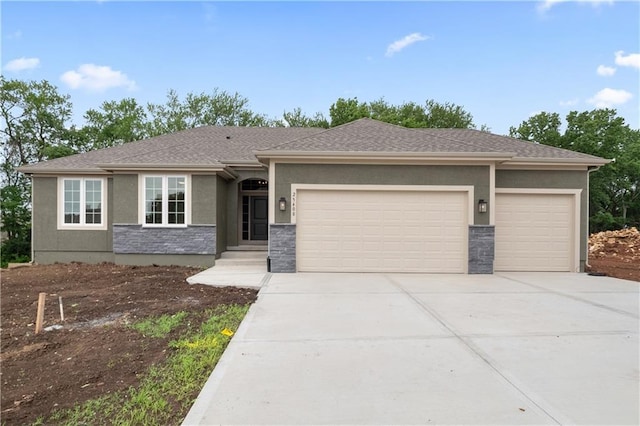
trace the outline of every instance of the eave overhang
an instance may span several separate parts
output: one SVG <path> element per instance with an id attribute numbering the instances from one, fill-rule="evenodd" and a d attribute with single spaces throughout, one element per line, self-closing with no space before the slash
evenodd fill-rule
<path id="1" fill-rule="evenodd" d="M 600 167 L 614 161 L 595 157 L 591 158 L 540 158 L 518 157 L 514 157 L 508 161 L 504 162 L 501 166 L 515 166 L 519 167 L 526 166 L 542 166 L 546 165 L 553 166 L 569 166 Z"/>
<path id="2" fill-rule="evenodd" d="M 427 153 L 421 152 L 348 152 L 340 151 L 336 152 L 282 151 L 255 151 L 254 155 L 264 164 L 268 164 L 270 160 L 289 162 L 299 161 L 304 162 L 322 161 L 335 162 L 347 162 L 352 161 L 356 163 L 371 162 L 420 163 L 444 162 L 451 163 L 494 163 L 500 167 L 552 166 L 557 167 L 567 166 L 572 168 L 579 167 L 600 167 L 612 161 L 595 157 L 591 158 L 518 157 L 516 152 L 431 152 Z"/>
<path id="3" fill-rule="evenodd" d="M 238 176 L 233 170 L 223 164 L 207 165 L 181 164 L 146 164 L 134 163 L 130 164 L 118 163 L 116 164 L 98 164 L 97 166 L 104 170 L 112 172 L 123 172 L 127 171 L 134 172 L 156 172 L 161 173 L 174 172 L 195 173 L 193 172 L 211 173 L 215 173 L 227 179 L 234 179 Z"/>
<path id="4" fill-rule="evenodd" d="M 38 168 L 34 169 L 29 166 L 23 166 L 17 168 L 17 172 L 18 171 L 27 175 L 97 175 L 110 175 L 111 173 L 105 170 L 98 168 L 76 168 L 72 169 L 66 168 Z"/>
<path id="5" fill-rule="evenodd" d="M 436 161 L 441 162 L 503 162 L 513 157 L 516 153 L 448 152 L 431 152 L 427 153 L 419 152 L 356 152 L 334 151 L 315 152 L 305 151 L 255 151 L 254 154 L 263 163 L 268 164 L 269 160 L 284 161 L 293 161 L 298 160 L 308 162 L 314 160 L 345 162 L 354 161 L 352 162 L 361 163 L 370 161 L 375 162 L 420 163 Z"/>

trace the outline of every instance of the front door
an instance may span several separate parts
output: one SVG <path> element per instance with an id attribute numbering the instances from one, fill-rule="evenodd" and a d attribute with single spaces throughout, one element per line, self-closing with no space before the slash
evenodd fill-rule
<path id="1" fill-rule="evenodd" d="M 268 240 L 268 198 L 265 196 L 250 196 L 250 240 Z"/>
<path id="2" fill-rule="evenodd" d="M 246 179 L 239 184 L 239 228 L 240 244 L 251 244 L 264 245 L 268 239 L 268 182 L 263 179 Z"/>

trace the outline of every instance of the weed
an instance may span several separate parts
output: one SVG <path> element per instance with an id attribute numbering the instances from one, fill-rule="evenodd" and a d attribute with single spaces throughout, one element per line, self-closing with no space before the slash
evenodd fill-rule
<path id="1" fill-rule="evenodd" d="M 145 319 L 132 324 L 131 327 L 146 336 L 158 338 L 164 337 L 181 324 L 182 320 L 188 315 L 185 311 L 170 315 L 163 315 L 158 317 Z"/>
<path id="2" fill-rule="evenodd" d="M 169 344 L 172 353 L 164 363 L 152 366 L 144 373 L 139 385 L 122 392 L 118 392 L 87 402 L 72 409 L 56 411 L 46 420 L 39 419 L 39 424 L 83 425 L 89 424 L 138 425 L 156 425 L 179 424 L 184 417 L 224 351 L 231 338 L 221 333 L 225 328 L 236 330 L 248 310 L 248 306 L 229 305 L 217 307 L 206 312 L 207 319 L 196 329 L 196 320 L 185 312 L 140 321 L 132 326 L 146 336 L 159 337 L 160 329 L 165 335 L 187 318 L 192 325 L 182 338 Z"/>

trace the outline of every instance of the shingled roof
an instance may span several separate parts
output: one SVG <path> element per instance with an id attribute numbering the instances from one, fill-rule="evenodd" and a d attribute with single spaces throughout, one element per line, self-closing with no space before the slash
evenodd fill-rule
<path id="1" fill-rule="evenodd" d="M 470 129 L 453 129 L 407 128 L 367 118 L 363 118 L 340 126 L 264 149 L 255 151 L 258 157 L 278 156 L 287 153 L 355 153 L 366 152 L 377 153 L 454 154 L 485 155 L 494 154 L 500 156 L 505 154 L 515 159 L 580 160 L 602 164 L 604 160 L 594 156 L 481 131 Z"/>
<path id="2" fill-rule="evenodd" d="M 206 126 L 128 143 L 119 146 L 92 151 L 21 167 L 20 171 L 27 173 L 38 173 L 72 171 L 99 172 L 124 165 L 149 167 L 156 166 L 218 168 L 230 163 L 258 163 L 253 153 L 255 149 L 271 146 L 317 133 L 324 129 L 314 128 L 286 128 L 215 126 Z"/>
<path id="3" fill-rule="evenodd" d="M 329 153 L 338 154 L 379 155 L 389 154 L 418 155 L 440 155 L 489 157 L 493 156 L 511 160 L 549 162 L 563 161 L 597 165 L 605 164 L 607 160 L 585 154 L 470 129 L 411 129 L 367 118 L 363 118 L 331 129 L 307 128 L 283 128 L 210 126 L 191 129 L 122 145 L 20 167 L 23 173 L 102 173 L 112 170 L 127 168 L 207 169 L 216 170 L 235 164 L 259 164 L 256 157 L 261 159 L 286 155 L 307 155 L 322 156 Z"/>

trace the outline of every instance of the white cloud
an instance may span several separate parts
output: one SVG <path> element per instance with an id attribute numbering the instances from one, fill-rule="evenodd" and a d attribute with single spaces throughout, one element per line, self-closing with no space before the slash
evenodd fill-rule
<path id="1" fill-rule="evenodd" d="M 558 4 L 571 1 L 572 0 L 544 0 L 538 3 L 537 8 L 540 13 L 544 13 L 551 9 L 554 6 Z M 612 0 L 577 0 L 577 3 L 586 4 L 590 4 L 596 7 L 602 4 L 606 4 L 610 5 L 615 2 Z"/>
<path id="2" fill-rule="evenodd" d="M 70 70 L 61 75 L 60 79 L 73 89 L 85 89 L 91 91 L 103 91 L 111 88 L 124 87 L 129 90 L 133 90 L 137 88 L 135 81 L 128 78 L 127 75 L 119 71 L 113 70 L 108 66 L 100 66 L 93 64 L 82 64 L 75 70 Z"/>
<path id="3" fill-rule="evenodd" d="M 565 107 L 574 106 L 578 104 L 579 103 L 579 99 L 573 99 L 565 101 L 561 101 L 560 100 L 559 105 Z"/>
<path id="4" fill-rule="evenodd" d="M 598 108 L 608 108 L 612 107 L 616 105 L 623 104 L 630 100 L 633 96 L 632 94 L 624 90 L 620 90 L 607 88 L 601 90 L 588 100 L 589 103 L 594 105 Z"/>
<path id="5" fill-rule="evenodd" d="M 625 56 L 623 51 L 616 51 L 615 54 L 615 63 L 620 66 L 628 66 L 640 69 L 640 53 L 632 53 Z"/>
<path id="6" fill-rule="evenodd" d="M 4 69 L 11 72 L 18 72 L 31 69 L 37 68 L 41 61 L 37 58 L 27 58 L 23 57 L 9 61 L 5 66 Z"/>
<path id="7" fill-rule="evenodd" d="M 430 37 L 422 35 L 421 33 L 413 33 L 406 36 L 399 40 L 395 41 L 388 46 L 386 52 L 386 56 L 390 57 L 404 49 L 412 44 L 420 41 L 424 41 L 430 39 Z"/>
<path id="8" fill-rule="evenodd" d="M 616 70 L 616 68 L 603 65 L 599 65 L 596 71 L 598 75 L 603 76 L 611 76 L 615 74 Z"/>

